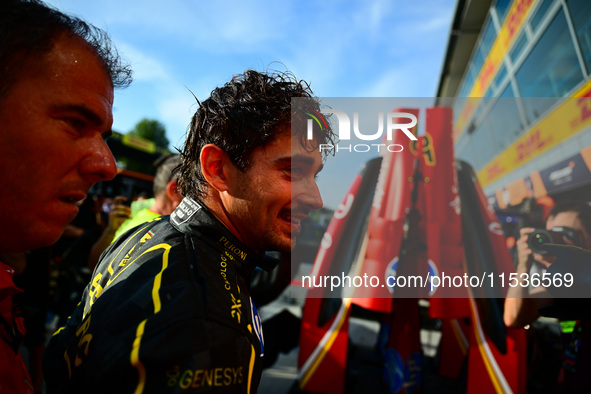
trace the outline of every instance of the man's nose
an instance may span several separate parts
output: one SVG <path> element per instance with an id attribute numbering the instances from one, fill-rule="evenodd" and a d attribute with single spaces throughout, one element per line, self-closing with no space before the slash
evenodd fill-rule
<path id="1" fill-rule="evenodd" d="M 89 179 L 94 184 L 95 182 L 113 179 L 117 173 L 117 168 L 115 160 L 106 142 L 99 135 L 86 142 L 89 144 L 86 148 L 87 152 L 80 164 L 80 171 L 83 176 Z"/>
<path id="2" fill-rule="evenodd" d="M 300 202 L 311 207 L 311 209 L 319 209 L 323 207 L 323 201 L 317 184 L 315 180 L 314 180 L 304 187 Z"/>

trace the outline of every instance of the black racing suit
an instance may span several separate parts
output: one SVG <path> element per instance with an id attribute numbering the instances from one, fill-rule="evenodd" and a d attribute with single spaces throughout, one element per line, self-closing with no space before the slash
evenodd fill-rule
<path id="1" fill-rule="evenodd" d="M 48 393 L 171 393 L 184 392 L 255 393 L 260 379 L 263 351 L 261 323 L 248 291 L 247 278 L 256 265 L 269 269 L 272 263 L 262 255 L 256 255 L 234 237 L 200 202 L 186 197 L 170 217 L 162 217 L 139 226 L 120 237 L 104 252 L 80 303 L 64 327 L 56 332 L 50 342 L 45 355 L 45 375 Z"/>

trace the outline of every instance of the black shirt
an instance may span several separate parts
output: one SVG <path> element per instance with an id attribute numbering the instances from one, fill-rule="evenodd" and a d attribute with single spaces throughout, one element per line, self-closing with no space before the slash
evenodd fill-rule
<path id="1" fill-rule="evenodd" d="M 254 267 L 271 268 L 263 255 L 257 255 L 240 242 L 199 202 L 186 197 L 170 217 L 161 217 L 137 227 L 117 239 L 103 254 L 80 303 L 64 327 L 54 334 L 46 352 L 45 373 L 48 393 L 140 393 L 212 392 L 255 393 L 260 379 L 263 351 L 263 339 L 260 319 L 248 293 L 247 279 Z"/>

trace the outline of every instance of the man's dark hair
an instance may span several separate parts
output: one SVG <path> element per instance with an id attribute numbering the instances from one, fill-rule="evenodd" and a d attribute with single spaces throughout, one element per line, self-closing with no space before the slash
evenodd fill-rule
<path id="1" fill-rule="evenodd" d="M 203 147 L 208 144 L 214 144 L 226 152 L 233 164 L 242 171 L 246 171 L 251 165 L 250 160 L 252 152 L 257 148 L 265 146 L 272 141 L 282 132 L 289 131 L 291 126 L 292 133 L 300 133 L 302 145 L 307 149 L 318 149 L 318 144 L 331 143 L 335 137 L 329 125 L 315 133 L 315 140 L 306 141 L 306 112 L 320 111 L 320 104 L 305 81 L 298 80 L 289 72 L 262 73 L 248 69 L 244 74 L 236 76 L 222 87 L 214 89 L 208 99 L 199 103 L 199 107 L 192 119 L 182 154 L 183 161 L 179 181 L 182 195 L 197 198 L 204 195 L 207 183 L 202 173 L 200 165 L 200 154 Z M 303 103 L 297 104 L 300 109 L 292 118 L 291 98 L 304 98 Z"/>
<path id="2" fill-rule="evenodd" d="M 180 167 L 180 155 L 176 154 L 169 154 L 171 155 L 162 156 L 153 163 L 156 170 L 153 186 L 154 197 L 160 195 L 158 194 L 164 193 L 169 182 L 178 178 Z"/>
<path id="3" fill-rule="evenodd" d="M 555 204 L 550 211 L 548 215 L 548 219 L 554 217 L 561 213 L 568 212 L 576 212 L 578 218 L 585 229 L 586 229 L 587 233 L 591 235 L 591 207 L 588 203 L 581 201 L 560 201 Z"/>
<path id="4" fill-rule="evenodd" d="M 56 39 L 64 34 L 84 40 L 95 51 L 114 87 L 127 87 L 131 82 L 132 71 L 129 65 L 123 64 L 118 54 L 106 32 L 75 17 L 69 16 L 49 6 L 38 0 L 0 0 L 0 99 L 5 95 L 21 73 L 25 62 L 39 61 L 43 56 L 50 52 Z"/>

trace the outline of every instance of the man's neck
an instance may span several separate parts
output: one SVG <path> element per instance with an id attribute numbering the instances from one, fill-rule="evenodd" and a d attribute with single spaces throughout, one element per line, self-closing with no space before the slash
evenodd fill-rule
<path id="1" fill-rule="evenodd" d="M 209 211 L 240 241 L 250 248 L 253 248 L 245 242 L 244 238 L 233 223 L 231 219 L 230 215 L 224 206 L 219 196 L 206 195 L 200 198 L 201 203 L 206 206 Z M 260 251 L 252 250 L 256 253 Z"/>
<path id="2" fill-rule="evenodd" d="M 173 211 L 172 206 L 172 201 L 165 197 L 156 197 L 155 200 L 154 204 L 150 207 L 150 211 L 162 216 L 163 215 L 167 215 L 171 213 Z"/>

